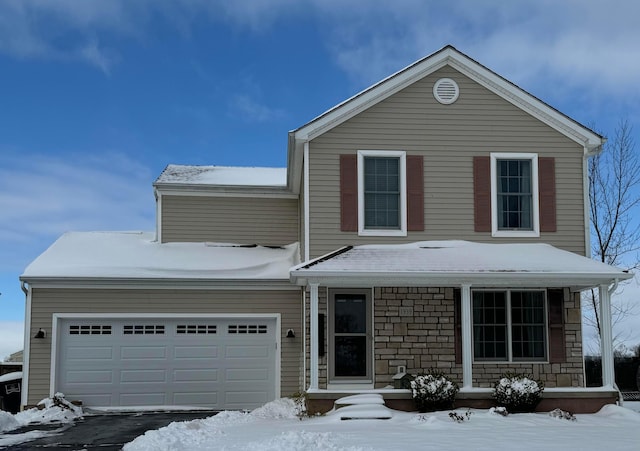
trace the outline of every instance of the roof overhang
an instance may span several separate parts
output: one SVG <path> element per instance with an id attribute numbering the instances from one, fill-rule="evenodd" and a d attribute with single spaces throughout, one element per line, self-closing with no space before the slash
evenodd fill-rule
<path id="1" fill-rule="evenodd" d="M 542 243 L 526 244 L 489 244 L 460 241 L 439 241 L 392 245 L 347 246 L 326 255 L 293 267 L 290 272 L 291 283 L 303 286 L 313 284 L 335 287 L 436 287 L 469 285 L 479 287 L 537 287 L 552 288 L 569 287 L 576 292 L 601 285 L 607 285 L 632 278 L 634 274 Z"/>
<path id="2" fill-rule="evenodd" d="M 225 290 L 299 290 L 298 286 L 292 285 L 288 279 L 213 279 L 191 278 L 172 279 L 168 278 L 103 278 L 95 277 L 89 278 L 75 277 L 27 277 L 21 276 L 20 280 L 26 283 L 33 288 L 58 288 L 81 289 L 162 289 Z"/>

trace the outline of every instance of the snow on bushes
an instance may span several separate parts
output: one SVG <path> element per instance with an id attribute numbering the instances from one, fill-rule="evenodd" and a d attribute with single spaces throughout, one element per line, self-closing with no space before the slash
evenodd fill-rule
<path id="1" fill-rule="evenodd" d="M 447 409 L 451 407 L 459 388 L 457 384 L 446 377 L 442 372 L 431 371 L 417 376 L 411 382 L 412 395 L 418 412 L 426 412 Z"/>
<path id="2" fill-rule="evenodd" d="M 505 373 L 496 383 L 494 387 L 493 396 L 499 406 L 505 407 L 510 413 L 519 412 L 533 412 L 542 398 L 542 393 L 544 389 L 544 385 L 541 381 L 537 381 L 523 374 L 509 373 Z"/>

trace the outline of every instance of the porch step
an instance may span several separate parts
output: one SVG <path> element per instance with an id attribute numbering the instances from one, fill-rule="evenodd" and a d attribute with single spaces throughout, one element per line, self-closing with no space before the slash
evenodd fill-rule
<path id="1" fill-rule="evenodd" d="M 393 411 L 385 406 L 382 395 L 376 394 L 362 394 L 358 395 L 353 395 L 341 398 L 335 401 L 333 410 L 326 415 L 336 416 L 342 420 L 367 419 L 391 419 L 393 416 Z"/>

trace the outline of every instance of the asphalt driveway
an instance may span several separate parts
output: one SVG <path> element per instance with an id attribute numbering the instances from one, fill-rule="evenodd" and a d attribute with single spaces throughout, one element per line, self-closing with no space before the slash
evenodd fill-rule
<path id="1" fill-rule="evenodd" d="M 176 412 L 113 413 L 90 413 L 70 424 L 59 425 L 35 425 L 24 427 L 10 433 L 22 433 L 33 430 L 50 431 L 53 435 L 48 436 L 18 445 L 13 445 L 7 448 L 13 451 L 45 449 L 50 450 L 100 450 L 110 451 L 120 450 L 123 445 L 149 430 L 157 429 L 176 421 L 185 421 L 212 416 L 218 413 L 213 411 L 180 411 Z"/>

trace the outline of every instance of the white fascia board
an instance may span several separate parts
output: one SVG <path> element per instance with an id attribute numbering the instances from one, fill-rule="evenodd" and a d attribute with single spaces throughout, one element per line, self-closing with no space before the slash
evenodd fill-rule
<path id="1" fill-rule="evenodd" d="M 369 287 L 374 286 L 457 286 L 466 284 L 485 287 L 498 286 L 557 287 L 576 287 L 576 289 L 584 289 L 602 284 L 632 278 L 633 274 L 594 273 L 590 274 L 580 273 L 541 273 L 537 272 L 523 273 L 508 272 L 480 273 L 456 272 L 437 273 L 397 272 L 391 273 L 382 271 L 378 272 L 322 271 L 323 272 L 301 270 L 293 273 L 291 279 L 292 283 L 301 284 L 316 283 L 327 286 Z"/>
<path id="2" fill-rule="evenodd" d="M 187 279 L 183 280 L 169 279 L 119 279 L 97 278 L 28 278 L 29 285 L 35 288 L 100 289 L 181 289 L 188 290 L 192 289 L 199 290 L 205 289 L 210 290 L 259 290 L 268 291 L 291 290 L 299 290 L 299 287 L 291 284 L 288 279 L 271 279 L 259 280 L 255 279 L 221 280 L 209 280 Z"/>
<path id="3" fill-rule="evenodd" d="M 222 197 L 282 198 L 297 199 L 298 195 L 289 190 L 287 187 L 271 187 L 249 186 L 193 185 L 185 185 L 172 184 L 170 185 L 155 185 L 156 191 L 162 195 L 183 196 Z"/>

